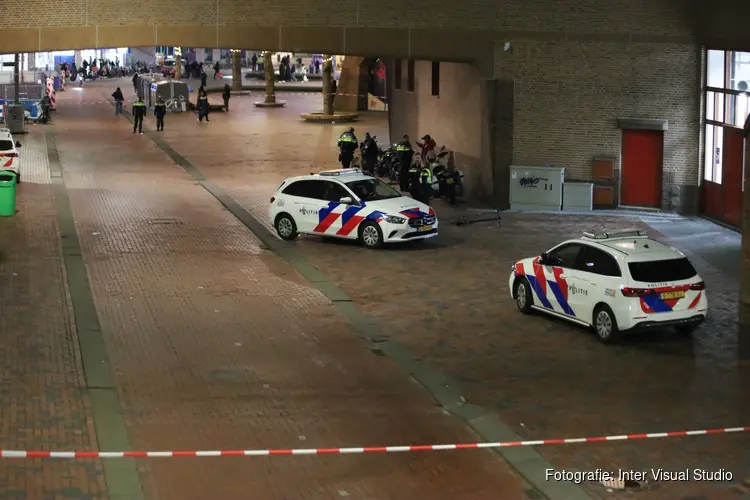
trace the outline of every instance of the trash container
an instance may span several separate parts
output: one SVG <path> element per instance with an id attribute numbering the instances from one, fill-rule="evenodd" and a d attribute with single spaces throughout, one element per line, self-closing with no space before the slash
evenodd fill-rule
<path id="1" fill-rule="evenodd" d="M 16 211 L 16 175 L 14 172 L 6 171 L 2 171 L 0 174 L 0 216 L 5 217 L 14 216 Z"/>

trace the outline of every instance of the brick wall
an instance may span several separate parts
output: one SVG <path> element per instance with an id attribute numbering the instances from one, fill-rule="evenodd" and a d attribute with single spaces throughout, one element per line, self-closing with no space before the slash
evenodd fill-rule
<path id="1" fill-rule="evenodd" d="M 511 54 L 496 49 L 496 76 L 515 78 L 516 88 L 514 133 L 514 162 L 520 164 L 549 164 L 566 167 L 566 176 L 576 179 L 590 179 L 592 158 L 596 156 L 620 156 L 622 131 L 617 126 L 617 118 L 652 118 L 669 120 L 669 130 L 665 132 L 664 159 L 664 199 L 666 204 L 673 185 L 698 185 L 700 158 L 700 48 L 694 45 L 648 44 L 593 42 L 514 42 Z"/>
<path id="2" fill-rule="evenodd" d="M 426 134 L 430 134 L 438 144 L 438 148 L 443 145 L 454 152 L 457 167 L 464 171 L 467 194 L 479 198 L 489 197 L 492 192 L 492 178 L 489 168 L 489 158 L 483 154 L 484 119 L 487 115 L 482 109 L 482 82 L 476 69 L 468 64 L 440 63 L 440 89 L 438 96 L 432 96 L 432 63 L 427 61 L 415 61 L 415 85 L 413 93 L 407 89 L 407 65 L 405 60 L 403 66 L 401 90 L 393 89 L 390 95 L 391 137 L 395 142 L 405 133 L 409 135 L 413 144 Z M 389 74 L 393 75 L 391 64 Z"/>

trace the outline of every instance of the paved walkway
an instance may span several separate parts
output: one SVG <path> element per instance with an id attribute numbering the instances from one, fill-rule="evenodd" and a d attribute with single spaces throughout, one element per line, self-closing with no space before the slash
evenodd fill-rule
<path id="1" fill-rule="evenodd" d="M 0 449 L 91 449 L 97 447 L 90 399 L 85 391 L 84 372 L 78 349 L 78 340 L 65 279 L 53 188 L 51 184 L 44 137 L 39 128 L 19 138 L 22 143 L 23 182 L 18 188 L 18 214 L 11 218 L 0 218 Z M 0 459 L 0 500 L 16 500 L 58 498 L 99 499 L 107 495 L 101 463 L 93 461 L 69 462 L 44 462 L 40 460 L 18 460 Z"/>
<path id="2" fill-rule="evenodd" d="M 668 332 L 631 338 L 621 346 L 604 347 L 584 330 L 543 317 L 523 318 L 508 297 L 507 278 L 511 263 L 521 256 L 537 254 L 564 238 L 580 234 L 582 228 L 648 227 L 644 222 L 621 217 L 506 214 L 501 228 L 489 223 L 465 227 L 442 226 L 440 238 L 429 244 L 369 252 L 353 244 L 308 238 L 284 245 L 341 287 L 359 307 L 381 326 L 387 338 L 407 346 L 419 360 L 427 361 L 458 386 L 469 401 L 500 416 L 515 434 L 532 439 L 745 425 L 750 411 L 745 384 L 750 368 L 741 351 L 735 324 L 737 279 L 711 264 L 711 259 L 697 252 L 690 255 L 709 286 L 712 308 L 710 320 L 690 339 L 681 339 Z M 216 120 L 206 127 L 176 119 L 164 139 L 208 178 L 224 188 L 271 231 L 266 215 L 268 198 L 284 177 L 336 165 L 334 141 L 341 128 L 301 124 L 292 118 L 303 104 L 277 114 L 256 114 L 239 100 L 236 114 Z M 745 435 L 704 438 L 543 448 L 542 455 L 556 467 L 580 470 L 665 468 L 671 470 L 700 467 L 712 470 L 723 468 L 735 474 L 733 483 L 653 483 L 635 492 L 619 493 L 616 498 L 730 498 L 748 490 L 750 472 Z M 357 126 L 357 132 L 385 130 L 385 121 L 373 115 Z M 596 483 L 584 485 L 590 495 L 609 499 L 609 493 Z M 432 271 L 414 273 L 413 259 L 432 263 Z M 455 216 L 451 209 L 437 205 L 438 214 L 445 220 Z M 674 234 L 676 246 L 683 246 Z"/>
<path id="3" fill-rule="evenodd" d="M 98 333 L 106 349 L 116 399 L 92 412 L 96 424 L 121 411 L 125 428 L 112 424 L 97 437 L 106 442 L 109 432 L 123 432 L 134 449 L 196 449 L 336 446 L 411 443 L 467 442 L 477 439 L 461 423 L 447 414 L 393 362 L 370 352 L 325 296 L 264 245 L 148 138 L 132 134 L 128 123 L 105 105 L 76 105 L 75 100 L 91 100 L 92 84 L 81 91 L 64 93 L 51 127 L 96 308 Z M 138 462 L 138 481 L 146 498 L 172 499 L 215 498 L 231 499 L 430 498 L 525 499 L 535 497 L 501 460 L 485 451 L 414 455 L 147 460 Z M 169 116 L 167 137 L 177 125 L 199 127 L 191 115 Z M 101 485 L 96 462 L 55 464 L 66 472 L 85 466 Z M 127 470 L 111 470 L 106 479 L 131 487 L 134 481 Z M 82 442 L 54 441 L 50 447 L 96 449 L 92 437 Z M 50 425 L 42 417 L 24 419 L 32 435 Z M 36 387 L 15 388 L 28 406 L 38 392 Z M 34 239 L 56 248 L 57 234 L 34 234 Z M 198 133 L 207 140 L 222 140 L 212 132 L 214 120 Z M 52 485 L 43 483 L 38 498 L 53 497 Z M 50 403 L 67 410 L 67 400 L 50 394 Z M 28 462 L 16 462 L 19 477 L 25 478 Z M 29 137 L 37 142 L 36 155 L 43 149 L 37 129 Z M 261 156 L 278 154 L 273 139 Z M 28 242 L 17 251 L 21 259 L 32 247 Z M 311 145 L 323 148 L 330 131 Z M 43 446 L 36 441 L 19 442 L 17 447 Z M 233 112 L 221 118 L 240 121 L 242 114 Z M 34 262 L 22 258 L 21 268 L 34 268 Z M 78 480 L 67 478 L 68 483 L 82 489 Z M 268 118 L 259 112 L 253 118 L 261 122 Z"/>

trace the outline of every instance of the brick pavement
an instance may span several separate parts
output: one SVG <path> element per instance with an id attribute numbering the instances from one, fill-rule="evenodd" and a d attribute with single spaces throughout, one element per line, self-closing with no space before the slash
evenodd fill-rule
<path id="1" fill-rule="evenodd" d="M 537 254 L 565 237 L 578 236 L 583 228 L 645 226 L 634 220 L 618 217 L 588 217 L 506 214 L 501 229 L 491 223 L 459 228 L 444 224 L 436 241 L 421 245 L 370 252 L 350 243 L 303 237 L 295 243 L 313 264 L 346 290 L 365 312 L 380 320 L 389 333 L 461 383 L 469 400 L 498 411 L 504 421 L 523 437 L 538 438 L 742 425 L 750 413 L 744 382 L 749 373 L 747 362 L 737 362 L 737 339 L 734 324 L 737 283 L 694 256 L 695 263 L 708 284 L 713 315 L 690 342 L 667 333 L 630 338 L 622 346 L 603 346 L 584 330 L 544 317 L 523 318 L 508 297 L 507 281 L 511 263 L 521 256 Z M 225 188 L 265 224 L 268 197 L 284 177 L 335 165 L 334 139 L 337 127 L 300 124 L 284 114 L 259 116 L 249 113 L 213 123 L 210 132 L 200 135 L 192 124 L 179 124 L 166 136 L 171 145 L 213 180 Z M 736 480 L 733 484 L 687 483 L 652 484 L 636 493 L 618 493 L 615 498 L 732 498 L 750 476 L 745 436 L 723 437 L 546 448 L 541 451 L 555 466 L 587 470 L 596 468 L 683 469 L 687 467 L 724 468 L 732 472 Z M 432 270 L 415 274 L 412 261 L 433 262 Z M 597 485 L 588 485 L 592 494 L 606 499 L 610 495 Z M 357 126 L 359 132 L 386 126 L 371 121 Z M 451 209 L 438 205 L 438 214 L 450 219 Z"/>
<path id="2" fill-rule="evenodd" d="M 75 106 L 75 99 L 90 99 L 90 85 L 78 94 L 67 93 L 61 100 L 55 135 L 105 340 L 133 447 L 152 449 L 199 449 L 469 441 L 476 439 L 463 426 L 445 414 L 426 393 L 386 359 L 369 353 L 323 295 L 304 281 L 166 157 L 147 137 L 132 135 L 128 123 L 105 106 Z M 483 452 L 346 457 L 244 458 L 140 461 L 139 470 L 148 498 L 326 499 L 346 496 L 365 499 L 462 498 L 513 500 L 527 498 L 521 483 L 500 459 Z M 166 137 L 175 137 L 176 127 L 193 127 L 204 140 L 220 144 L 223 137 L 215 123 L 200 125 L 189 115 L 168 116 Z M 278 135 L 267 140 L 266 153 L 272 157 L 285 137 Z M 307 145 L 299 144 L 282 152 L 287 156 L 301 155 Z M 221 115 L 225 123 L 241 123 L 239 114 Z M 326 138 L 317 137 L 321 151 L 332 138 L 324 127 Z M 261 125 L 268 120 L 264 112 L 251 116 Z M 263 155 L 248 143 L 247 150 Z"/>
<path id="3" fill-rule="evenodd" d="M 0 447 L 11 449 L 96 449 L 97 443 L 89 400 L 84 391 L 83 373 L 64 275 L 53 193 L 50 185 L 46 146 L 42 129 L 33 127 L 28 135 L 20 137 L 23 175 L 23 182 L 18 187 L 18 214 L 14 217 L 0 219 Z M 105 483 L 100 461 L 56 462 L 36 460 L 6 460 L 0 460 L 0 499 L 37 500 L 71 498 L 92 500 L 106 498 Z"/>

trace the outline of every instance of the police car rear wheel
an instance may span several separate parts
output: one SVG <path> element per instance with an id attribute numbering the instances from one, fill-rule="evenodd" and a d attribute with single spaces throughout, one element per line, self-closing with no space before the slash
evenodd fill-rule
<path id="1" fill-rule="evenodd" d="M 593 326 L 599 340 L 606 344 L 614 343 L 619 341 L 621 337 L 621 333 L 619 329 L 613 312 L 607 305 L 600 305 L 595 309 Z"/>
<path id="2" fill-rule="evenodd" d="M 531 307 L 533 303 L 533 299 L 529 283 L 525 278 L 519 277 L 514 284 L 514 294 L 519 311 L 525 314 L 531 313 Z"/>
<path id="3" fill-rule="evenodd" d="M 275 222 L 275 227 L 278 234 L 282 239 L 287 240 L 294 240 L 298 235 L 296 224 L 292 218 L 288 214 L 282 213 L 277 216 Z"/>
<path id="4" fill-rule="evenodd" d="M 360 241 L 368 248 L 377 248 L 382 244 L 383 240 L 382 232 L 381 231 L 377 224 L 370 222 L 366 222 L 360 226 L 359 233 Z"/>

